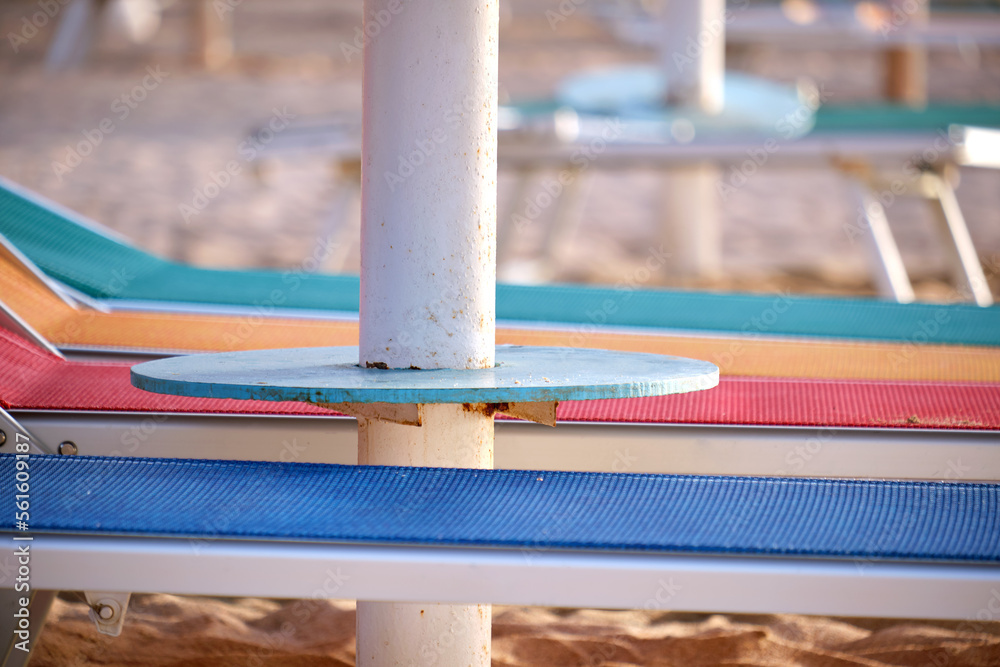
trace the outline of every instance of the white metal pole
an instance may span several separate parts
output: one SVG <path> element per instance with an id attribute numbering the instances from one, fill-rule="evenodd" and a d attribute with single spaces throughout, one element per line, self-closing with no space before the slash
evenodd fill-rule
<path id="1" fill-rule="evenodd" d="M 725 40 L 725 0 L 664 0 L 661 16 L 660 62 L 667 79 L 668 102 L 673 105 L 691 108 L 714 114 L 722 111 L 724 102 Z"/>
<path id="2" fill-rule="evenodd" d="M 434 0 L 412 4 L 407 0 L 389 25 L 366 46 L 364 58 L 360 345 L 362 363 L 383 363 L 392 368 L 482 368 L 494 364 L 498 44 L 498 3 L 494 0 Z M 400 6 L 400 0 L 365 0 L 366 18 Z"/>
<path id="3" fill-rule="evenodd" d="M 723 110 L 725 67 L 725 0 L 665 0 L 661 10 L 660 64 L 667 84 L 666 104 L 699 113 L 716 114 Z M 666 175 L 661 218 L 663 243 L 673 255 L 670 272 L 683 277 L 712 278 L 721 274 L 721 257 L 717 184 L 721 174 L 718 166 L 705 161 L 689 168 L 669 170 Z"/>
<path id="4" fill-rule="evenodd" d="M 374 368 L 482 368 L 494 365 L 495 339 L 497 112 L 499 13 L 497 0 L 433 0 L 411 5 L 410 0 L 365 0 L 366 32 L 371 38 L 364 52 L 360 336 L 360 363 Z M 357 621 L 357 665 L 490 665 L 491 606 L 359 602 Z M 423 405 L 421 427 L 359 419 L 359 463 L 377 465 L 423 465 L 441 467 L 493 467 L 493 415 L 458 405 Z"/>

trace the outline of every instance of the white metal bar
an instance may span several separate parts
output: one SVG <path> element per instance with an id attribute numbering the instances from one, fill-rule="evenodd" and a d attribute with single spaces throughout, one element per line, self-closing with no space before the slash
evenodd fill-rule
<path id="1" fill-rule="evenodd" d="M 945 242 L 950 266 L 955 281 L 959 288 L 976 304 L 984 307 L 994 305 L 991 291 L 953 188 L 946 178 L 940 174 L 930 173 L 924 176 L 931 180 L 936 197 L 930 199 L 938 229 Z"/>
<path id="2" fill-rule="evenodd" d="M 27 339 L 41 349 L 60 359 L 65 359 L 64 355 L 50 342 L 46 339 L 26 321 L 17 314 L 14 310 L 10 308 L 0 299 L 0 328 L 8 329 Z"/>
<path id="3" fill-rule="evenodd" d="M 521 215 L 518 220 L 528 220 L 521 212 L 530 191 L 530 187 L 537 179 L 538 171 L 532 168 L 530 163 L 515 169 L 513 174 L 514 185 L 501 214 L 498 218 L 497 233 L 497 257 L 502 269 L 503 265 L 512 261 L 511 255 L 516 245 L 515 240 L 524 233 L 523 222 L 519 225 L 514 219 L 515 214 Z"/>
<path id="4" fill-rule="evenodd" d="M 719 198 L 717 188 L 721 175 L 719 167 L 712 162 L 700 162 L 685 168 L 672 169 L 665 171 L 661 200 L 661 241 L 671 256 L 665 268 L 666 272 L 686 277 L 707 278 L 717 277 L 722 273 L 721 236 L 719 217 Z"/>
<path id="5" fill-rule="evenodd" d="M 61 590 L 156 591 L 170 594 L 294 598 L 362 599 L 413 603 L 428 599 L 454 604 L 482 603 L 576 607 L 660 609 L 733 613 L 788 613 L 907 618 L 968 619 L 1000 598 L 1000 567 L 986 565 L 720 556 L 687 556 L 615 552 L 520 549 L 406 547 L 222 540 L 38 535 L 31 544 L 32 582 L 36 588 Z M 6 567 L 13 557 L 13 548 L 4 548 L 0 558 Z"/>
<path id="6" fill-rule="evenodd" d="M 967 127 L 951 128 L 951 133 L 959 133 L 961 137 L 956 157 L 958 163 L 965 166 L 1000 169 L 1000 130 L 992 128 Z"/>
<path id="7" fill-rule="evenodd" d="M 0 666 L 5 667 L 26 667 L 43 629 L 48 613 L 57 593 L 57 591 L 32 589 L 31 591 L 17 591 L 9 586 L 10 582 L 0 583 L 0 638 Z M 21 613 L 20 600 L 26 596 L 29 601 L 27 616 L 29 626 L 26 630 L 28 652 L 16 646 L 24 640 L 24 635 L 19 633 L 19 617 L 14 615 Z"/>
<path id="8" fill-rule="evenodd" d="M 873 278 L 880 294 L 884 297 L 891 298 L 900 303 L 912 303 L 916 298 L 900 253 L 894 238 L 882 204 L 867 185 L 855 179 L 852 179 L 859 203 L 859 219 L 863 218 L 867 227 L 861 234 L 864 243 L 870 249 L 872 257 Z"/>
<path id="9" fill-rule="evenodd" d="M 0 255 L 6 255 L 6 259 L 31 276 L 46 290 L 72 308 L 76 309 L 77 305 L 65 291 L 61 290 L 57 282 L 51 278 L 23 253 L 8 239 L 0 233 Z"/>
<path id="10" fill-rule="evenodd" d="M 51 71 L 65 70 L 80 65 L 85 60 L 100 29 L 100 18 L 106 3 L 99 0 L 73 0 L 63 12 L 45 57 L 45 68 Z"/>
<path id="11" fill-rule="evenodd" d="M 553 196 L 555 200 L 551 219 L 543 235 L 540 251 L 542 259 L 552 276 L 566 254 L 566 248 L 572 244 L 581 226 L 586 205 L 592 184 L 592 174 L 575 166 L 557 173 L 560 185 L 563 174 L 568 174 L 568 180 L 561 193 Z"/>
<path id="12" fill-rule="evenodd" d="M 561 423 L 555 428 L 508 420 L 496 421 L 495 466 L 502 469 L 602 471 L 639 473 L 960 480 L 1000 481 L 1000 436 L 997 432 L 907 428 L 903 429 L 819 428 L 691 425 Z M 83 455 L 104 455 L 352 464 L 357 463 L 357 423 L 350 418 L 307 417 L 19 412 L 14 417 L 42 443 L 72 441 Z"/>
<path id="13" fill-rule="evenodd" d="M 859 155 L 869 159 L 900 164 L 934 144 L 940 135 L 936 132 L 902 132 L 874 137 L 864 132 L 841 132 L 808 136 L 778 143 L 779 149 L 769 155 L 769 164 L 788 164 L 815 163 L 822 167 L 835 157 L 858 159 Z M 682 166 L 707 160 L 725 163 L 739 163 L 747 159 L 747 152 L 760 148 L 760 141 L 705 141 L 696 138 L 691 144 L 663 143 L 611 143 L 594 161 L 595 166 L 605 169 L 632 168 L 644 166 Z M 574 154 L 579 155 L 580 142 L 525 141 L 523 136 L 509 139 L 502 131 L 499 135 L 499 168 L 518 170 L 533 168 L 571 168 Z M 974 165 L 998 168 L 996 153 L 987 141 L 990 130 L 976 128 L 975 138 L 960 146 L 949 141 L 942 158 L 969 156 Z M 359 149 L 323 145 L 323 131 L 304 128 L 297 133 L 296 140 L 302 147 L 289 146 L 287 154 L 324 154 L 346 161 L 358 158 Z"/>
<path id="14" fill-rule="evenodd" d="M 933 132 L 916 132 L 874 138 L 865 133 L 836 133 L 807 136 L 793 141 L 779 142 L 779 149 L 771 153 L 768 164 L 829 163 L 833 158 L 857 159 L 861 157 L 873 162 L 884 160 L 899 164 L 933 144 L 940 136 Z M 737 163 L 747 159 L 747 151 L 759 148 L 759 143 L 697 141 L 687 144 L 660 144 L 633 142 L 610 142 L 601 155 L 595 157 L 592 167 L 602 169 L 632 169 L 644 166 L 658 167 L 683 166 L 705 161 Z M 536 164 L 538 168 L 571 166 L 574 153 L 578 153 L 580 145 L 576 143 L 523 142 L 515 144 L 503 144 L 500 154 L 500 168 L 516 168 L 524 164 Z M 940 157 L 946 160 L 960 151 L 957 146 L 949 145 Z"/>
<path id="15" fill-rule="evenodd" d="M 667 79 L 667 101 L 671 104 L 697 109 L 705 113 L 714 114 L 721 112 L 724 104 L 725 45 L 726 33 L 725 0 L 687 0 L 664 2 L 661 9 L 660 22 L 661 33 L 659 47 L 661 68 Z"/>

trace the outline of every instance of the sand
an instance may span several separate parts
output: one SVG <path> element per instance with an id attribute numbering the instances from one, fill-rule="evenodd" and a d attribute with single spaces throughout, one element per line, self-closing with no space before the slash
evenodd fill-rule
<path id="1" fill-rule="evenodd" d="M 326 160 L 315 156 L 277 161 L 259 178 L 238 151 L 251 128 L 278 112 L 302 116 L 360 109 L 360 61 L 346 61 L 339 46 L 361 22 L 360 0 L 243 0 L 236 13 L 238 58 L 212 74 L 192 65 L 188 53 L 189 2 L 172 3 L 153 42 L 136 48 L 105 37 L 85 70 L 43 77 L 41 59 L 52 30 L 48 25 L 16 54 L 0 47 L 0 173 L 120 232 L 153 252 L 203 265 L 298 267 L 315 252 L 335 194 Z M 865 665 L 1000 666 L 1000 623 L 946 623 L 773 616 L 732 616 L 651 612 L 496 608 L 494 631 L 494 665 L 541 665 Z M 168 667 L 353 665 L 353 603 L 136 596 L 121 638 L 110 639 L 97 634 L 77 593 L 56 602 L 32 666 L 149 665 Z M 830 170 L 759 172 L 722 207 L 724 277 L 700 285 L 758 291 L 846 294 L 872 294 L 864 249 L 846 236 L 843 226 L 857 217 L 844 180 Z M 562 258 L 552 279 L 612 284 L 632 274 L 657 241 L 657 198 L 662 176 L 639 169 L 628 174 L 597 174 L 579 233 L 559 244 Z M 546 97 L 558 80 L 576 68 L 651 59 L 651 53 L 616 42 L 581 9 L 552 31 L 543 16 L 549 4 L 512 1 L 501 39 L 501 89 L 506 98 Z M 826 88 L 836 103 L 872 101 L 879 94 L 878 62 L 868 53 L 787 52 L 763 46 L 729 53 L 731 66 L 791 83 L 805 75 Z M 932 53 L 929 85 L 932 100 L 1000 100 L 1000 49 L 947 49 Z M 941 249 L 924 206 L 902 199 L 888 210 L 905 260 L 922 298 L 951 300 Z M 1000 178 L 995 171 L 963 169 L 959 197 L 983 262 L 1000 295 Z M 186 221 L 179 209 L 229 160 L 238 160 L 242 170 L 202 213 Z M 116 127 L 71 173 L 57 174 L 52 165 L 65 159 L 67 147 L 110 116 Z M 169 73 L 125 119 L 112 115 L 112 103 L 146 76 L 148 66 Z M 22 17 L 36 10 L 33 1 L 17 0 L 0 4 L 0 35 L 19 28 Z M 532 261 L 539 229 L 527 229 L 505 261 Z M 345 270 L 358 269 L 356 242 L 346 249 Z M 668 276 L 653 276 L 649 285 L 684 284 Z M 500 175 L 501 198 L 512 191 L 509 175 Z"/>
<path id="2" fill-rule="evenodd" d="M 612 611 L 498 607 L 494 608 L 493 663 L 496 667 L 585 667 L 639 665 L 652 667 L 727 666 L 780 667 L 784 666 L 819 667 L 903 665 L 937 667 L 983 667 L 1000 664 L 1000 623 L 891 621 L 874 619 L 818 618 L 788 615 L 719 615 L 640 611 Z M 87 665 L 170 667 L 337 667 L 354 665 L 354 606 L 351 602 L 306 600 L 284 601 L 249 599 L 185 598 L 162 595 L 134 596 L 122 637 L 112 639 L 97 634 L 78 595 L 65 595 L 78 601 L 57 600 L 32 660 L 32 667 L 80 667 Z"/>

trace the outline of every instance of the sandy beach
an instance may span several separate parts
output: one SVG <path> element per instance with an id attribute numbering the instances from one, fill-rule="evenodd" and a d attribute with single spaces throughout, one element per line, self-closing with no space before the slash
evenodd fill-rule
<path id="1" fill-rule="evenodd" d="M 328 159 L 315 155 L 276 160 L 261 175 L 239 150 L 253 128 L 277 114 L 298 118 L 360 110 L 361 58 L 346 58 L 342 47 L 362 20 L 360 0 L 244 0 L 235 11 L 236 57 L 213 73 L 191 63 L 190 2 L 170 2 L 157 35 L 138 47 L 105 35 L 84 69 L 48 75 L 41 66 L 53 26 L 45 26 L 15 53 L 5 44 L 0 50 L 0 174 L 107 226 L 154 253 L 200 265 L 223 267 L 299 267 L 316 253 L 336 193 Z M 667 610 L 613 611 L 497 607 L 494 611 L 494 666 L 595 665 L 806 667 L 863 666 L 985 667 L 1000 664 L 1000 624 L 985 591 L 983 619 L 955 622 L 825 618 L 785 615 L 735 616 L 678 613 Z M 97 634 L 80 593 L 65 593 L 54 605 L 31 666 L 282 667 L 354 665 L 354 604 L 349 602 L 135 596 L 122 637 L 113 639 Z M 844 178 L 831 170 L 770 170 L 760 171 L 722 206 L 724 277 L 687 283 L 666 275 L 652 276 L 648 285 L 680 285 L 767 292 L 873 295 L 865 250 L 843 231 L 857 215 Z M 563 242 L 554 280 L 614 284 L 632 273 L 658 241 L 658 198 L 663 176 L 647 169 L 624 173 L 597 173 L 579 232 Z M 507 3 L 501 38 L 501 95 L 506 101 L 547 98 L 560 78 L 579 68 L 652 60 L 650 51 L 619 43 L 584 10 L 552 29 L 544 15 L 557 1 Z M 731 51 L 729 66 L 791 84 L 807 76 L 839 104 L 872 102 L 879 98 L 879 63 L 871 52 L 791 52 L 763 45 Z M 888 211 L 919 298 L 946 301 L 956 299 L 928 210 L 917 200 L 899 199 Z M 931 52 L 929 86 L 931 100 L 1000 102 L 1000 49 L 941 49 Z M 1000 296 L 1000 176 L 997 171 L 962 169 L 958 196 L 995 295 Z M 225 163 L 236 160 L 241 170 L 202 211 L 186 220 L 182 209 Z M 78 166 L 61 170 L 69 148 L 109 117 L 114 127 Z M 26 0 L 0 4 L 0 34 L 16 30 L 35 5 Z M 123 118 L 115 102 L 151 73 L 158 73 L 146 96 Z M 528 228 L 513 242 L 511 261 L 531 261 L 540 230 Z M 345 251 L 344 271 L 358 271 L 356 240 Z M 510 174 L 500 174 L 501 201 L 513 191 Z"/>
<path id="2" fill-rule="evenodd" d="M 1000 664 L 1000 623 L 899 621 L 872 619 L 819 618 L 789 615 L 717 615 L 651 611 L 614 611 L 494 607 L 493 665 L 497 667 L 623 667 L 630 664 L 651 667 L 784 667 L 913 666 L 986 667 Z M 183 598 L 163 595 L 142 595 L 134 599 L 122 637 L 112 639 L 97 634 L 78 593 L 75 601 L 58 600 L 31 663 L 35 667 L 79 667 L 90 665 L 173 667 L 340 667 L 354 664 L 354 603 L 322 600 L 280 601 L 252 599 Z"/>

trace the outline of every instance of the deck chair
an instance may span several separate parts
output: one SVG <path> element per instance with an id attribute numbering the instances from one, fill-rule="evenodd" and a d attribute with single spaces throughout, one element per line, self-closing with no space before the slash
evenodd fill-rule
<path id="1" fill-rule="evenodd" d="M 8 543 L 0 562 L 8 567 L 16 562 L 14 547 L 28 545 L 35 588 L 85 590 L 105 632 L 121 632 L 129 590 L 234 596 L 354 598 L 403 602 L 430 600 L 447 602 L 733 612 L 767 612 L 967 619 L 988 605 L 1000 581 L 1000 485 L 873 480 L 769 479 L 492 470 L 455 470 L 302 464 L 47 456 L 32 458 L 33 541 L 17 543 L 13 518 L 3 520 Z M 8 487 L 15 483 L 14 456 L 1 455 L 0 477 Z"/>
<path id="2" fill-rule="evenodd" d="M 509 467 L 572 467 L 585 470 L 620 469 L 711 474 L 773 474 L 863 475 L 875 468 L 895 477 L 938 478 L 943 476 L 984 479 L 1000 474 L 1000 459 L 991 443 L 1000 427 L 1000 381 L 973 381 L 975 364 L 956 366 L 950 380 L 842 379 L 723 375 L 717 390 L 681 396 L 559 404 L 557 416 L 570 429 L 555 429 L 511 420 L 497 422 L 497 463 Z M 357 436 L 352 422 L 318 406 L 263 402 L 238 402 L 153 395 L 135 389 L 129 382 L 130 360 L 63 360 L 12 331 L 0 331 L 0 361 L 5 371 L 0 382 L 0 406 L 8 412 L 9 428 L 29 432 L 52 453 L 64 442 L 82 454 L 207 457 L 354 463 Z M 948 359 L 928 351 L 932 367 Z M 997 351 L 980 358 L 997 366 Z M 877 451 L 870 451 L 874 443 L 886 443 Z"/>
<path id="3" fill-rule="evenodd" d="M 768 131 L 733 133 L 678 144 L 641 129 L 610 143 L 582 169 L 574 163 L 594 135 L 586 128 L 604 129 L 611 117 L 570 110 L 565 104 L 551 99 L 508 105 L 506 127 L 501 117 L 500 167 L 515 174 L 513 193 L 499 209 L 498 255 L 501 263 L 508 258 L 516 231 L 524 222 L 524 204 L 544 174 L 555 172 L 569 179 L 550 207 L 538 253 L 540 266 L 550 272 L 555 265 L 557 250 L 571 239 L 585 204 L 588 175 L 597 169 L 616 170 L 653 167 L 669 173 L 683 173 L 704 164 L 740 167 L 767 144 L 767 166 L 835 168 L 846 180 L 858 214 L 843 222 L 844 235 L 869 252 L 873 281 L 883 297 L 906 303 L 914 301 L 914 292 L 889 223 L 886 207 L 902 195 L 926 200 L 935 223 L 958 296 L 982 306 L 992 305 L 992 297 L 954 190 L 956 166 L 1000 168 L 996 155 L 1000 139 L 1000 108 L 989 105 L 936 104 L 916 109 L 898 104 L 855 107 L 822 106 L 811 112 L 813 128 L 807 135 L 789 138 L 780 122 Z M 337 202 L 323 228 L 323 237 L 345 249 L 358 232 L 348 215 L 348 200 L 357 196 L 359 176 L 359 123 L 352 118 L 306 119 L 261 150 L 255 165 L 269 160 L 317 153 L 329 156 L 339 174 Z M 683 249 L 685 255 L 717 256 L 713 240 L 669 227 L 664 246 Z M 714 187 L 725 197 L 734 189 L 732 174 L 720 174 Z M 558 119 L 569 115 L 578 138 L 564 137 Z"/>
<path id="4" fill-rule="evenodd" d="M 763 134 L 694 141 L 685 145 L 639 137 L 610 144 L 593 163 L 594 169 L 617 170 L 651 167 L 670 172 L 708 163 L 738 170 L 719 176 L 716 193 L 726 197 L 737 188 L 749 155 L 762 154 L 764 144 L 770 146 L 761 165 L 751 162 L 754 172 L 761 166 L 835 168 L 847 181 L 858 213 L 842 223 L 846 237 L 869 251 L 873 280 L 881 296 L 905 303 L 914 301 L 914 293 L 887 217 L 886 207 L 902 195 L 925 199 L 931 212 L 958 296 L 982 306 L 992 305 L 993 299 L 954 190 L 954 172 L 957 166 L 998 167 L 996 146 L 1000 145 L 1000 108 L 987 106 L 940 106 L 917 110 L 899 106 L 884 106 L 852 108 L 823 106 L 815 111 L 813 128 L 807 135 L 788 140 L 777 130 Z M 502 165 L 520 174 L 516 192 L 530 193 L 541 174 L 573 169 L 572 158 L 593 137 L 584 135 L 574 142 L 537 141 L 506 145 L 500 156 Z M 551 224 L 565 227 L 547 231 L 546 239 L 564 239 L 576 223 L 565 221 L 564 206 L 582 210 L 582 204 L 566 196 L 555 198 Z M 501 238 L 512 236 L 516 211 L 511 209 L 500 215 Z M 540 250 L 543 263 L 553 263 L 555 246 L 546 242 Z M 603 116 L 581 116 L 581 123 L 600 128 Z M 515 196 L 516 206 L 522 206 L 523 194 Z M 681 242 L 668 236 L 669 248 Z"/>
<path id="5" fill-rule="evenodd" d="M 786 49 L 871 51 L 882 55 L 884 96 L 887 100 L 918 106 L 927 102 L 927 52 L 931 49 L 954 49 L 963 42 L 981 46 L 997 45 L 998 14 L 988 5 L 971 3 L 935 3 L 931 12 L 931 3 L 905 4 L 895 1 L 871 3 L 827 1 L 811 4 L 803 15 L 780 3 L 730 3 L 726 31 L 726 45 L 742 48 L 764 45 Z M 663 39 L 662 32 L 648 2 L 621 2 L 589 2 L 585 9 L 599 21 L 619 40 L 636 46 L 653 47 Z"/>
<path id="6" fill-rule="evenodd" d="M 376 600 L 504 603 L 729 611 L 766 611 L 907 617 L 965 618 L 989 601 L 988 588 L 999 585 L 1000 483 L 816 479 L 776 476 L 770 478 L 499 470 L 448 470 L 293 463 L 283 456 L 269 462 L 134 458 L 117 451 L 111 456 L 30 456 L 33 531 L 9 518 L 2 529 L 10 543 L 0 559 L 0 572 L 17 573 L 19 554 L 31 554 L 34 627 L 13 628 L 10 651 L 37 631 L 54 589 L 84 590 L 100 631 L 114 635 L 122 631 L 130 591 L 285 597 L 316 596 L 316 582 L 333 579 L 320 596 Z M 915 428 L 913 394 L 924 396 L 919 415 L 941 412 L 947 425 L 971 430 L 1000 428 L 1000 385 L 908 386 L 840 381 L 836 388 L 778 379 L 744 383 L 740 377 L 691 401 L 669 401 L 698 395 L 600 402 L 597 418 L 628 419 L 639 414 L 763 421 L 842 420 L 858 419 L 898 428 Z M 253 412 L 260 404 L 144 394 L 127 384 L 128 363 L 82 363 L 61 359 L 10 332 L 0 332 L 0 354 L 6 371 L 0 397 L 7 408 L 147 410 L 151 408 Z M 19 443 L 53 451 L 2 410 L 3 428 Z M 0 454 L 0 475 L 9 489 L 15 486 L 15 456 Z M 581 419 L 595 418 L 582 404 L 562 406 Z M 62 442 L 60 454 L 81 454 L 75 443 Z M 276 412 L 319 409 L 278 404 Z M 13 573 L 0 583 L 13 587 Z M 976 421 L 960 418 L 971 409 Z"/>
<path id="7" fill-rule="evenodd" d="M 737 334 L 817 337 L 967 345 L 995 345 L 1000 339 L 1000 310 L 953 306 L 944 311 L 936 304 L 897 304 L 876 300 L 782 297 L 777 304 L 784 312 L 776 313 L 774 295 L 718 294 L 676 290 L 645 290 L 629 284 L 613 288 L 499 285 L 497 291 L 497 317 L 505 323 L 543 323 L 566 327 L 585 338 L 605 327 L 628 327 Z M 148 254 L 81 217 L 0 178 L 0 233 L 46 274 L 92 298 L 120 308 L 198 313 L 228 311 L 255 321 L 288 314 L 356 317 L 359 285 L 357 276 L 204 269 L 177 264 Z"/>
<path id="8" fill-rule="evenodd" d="M 499 344 L 584 347 L 680 355 L 711 360 L 727 375 L 842 379 L 1000 381 L 1000 364 L 996 350 L 985 344 L 998 342 L 975 333 L 979 328 L 985 333 L 993 319 L 993 311 L 943 305 L 931 310 L 915 307 L 924 318 L 912 322 L 914 335 L 897 341 L 809 339 L 772 336 L 761 330 L 781 316 L 773 308 L 789 313 L 794 305 L 812 305 L 807 299 L 799 303 L 772 299 L 771 308 L 760 313 L 757 326 L 739 334 L 705 336 L 694 332 L 557 325 L 529 327 L 512 322 L 497 329 Z M 0 307 L 35 332 L 34 336 L 20 328 L 21 335 L 38 340 L 39 344 L 70 353 L 160 354 L 357 344 L 357 322 L 319 319 L 153 311 L 101 311 L 68 305 L 45 283 L 23 267 L 0 257 L 0 284 L 5 288 Z M 940 327 L 964 316 L 965 330 L 941 333 Z M 929 339 L 953 342 L 957 334 L 962 345 L 927 343 Z M 566 298 L 564 289 L 553 298 Z"/>
<path id="9" fill-rule="evenodd" d="M 570 493 L 551 498 L 551 507 L 584 500 L 663 521 L 665 509 L 692 491 L 674 486 L 710 484 L 698 522 L 714 526 L 717 541 L 691 536 L 682 545 L 673 526 L 658 542 L 643 523 L 636 527 L 646 541 L 588 533 L 576 510 L 537 522 L 528 514 L 518 520 L 538 529 L 513 538 L 492 533 L 470 543 L 466 528 L 483 526 L 483 517 L 458 521 L 455 535 L 427 539 L 419 533 L 392 531 L 393 551 L 382 550 L 386 538 L 331 525 L 290 525 L 254 532 L 241 529 L 242 511 L 208 511 L 194 522 L 210 529 L 155 522 L 168 516 L 149 500 L 163 497 L 164 485 L 188 484 L 220 490 L 217 497 L 198 496 L 198 507 L 248 507 L 227 481 L 254 479 L 253 492 L 276 498 L 259 480 L 306 487 L 352 489 L 340 483 L 359 474 L 388 475 L 378 492 L 385 504 L 357 507 L 385 531 L 379 511 L 423 522 L 422 505 L 411 510 L 390 492 L 399 469 L 366 469 L 290 464 L 121 458 L 160 451 L 181 457 L 211 437 L 175 420 L 206 413 L 324 414 L 321 408 L 172 397 L 142 393 L 128 383 L 128 362 L 69 362 L 11 332 L 0 332 L 0 352 L 6 381 L 0 391 L 4 429 L 49 452 L 112 455 L 35 458 L 34 492 L 55 504 L 35 512 L 34 585 L 45 590 L 32 602 L 37 620 L 55 589 L 84 589 L 103 633 L 120 633 L 130 590 L 243 595 L 300 596 L 302 583 L 279 577 L 268 587 L 249 586 L 228 575 L 251 568 L 267 572 L 281 560 L 294 557 L 304 578 L 316 574 L 314 564 L 334 565 L 337 582 L 326 595 L 372 599 L 418 599 L 424 588 L 380 592 L 374 584 L 403 576 L 434 582 L 449 566 L 478 570 L 480 579 L 508 587 L 463 589 L 468 598 L 440 592 L 424 599 L 640 607 L 650 600 L 673 608 L 942 617 L 965 615 L 995 578 L 995 524 L 996 484 L 802 480 L 569 473 L 552 481 Z M 748 459 L 779 464 L 770 475 L 796 475 L 803 463 L 834 450 L 863 465 L 863 475 L 882 470 L 871 444 L 844 434 L 864 429 L 886 445 L 897 439 L 885 432 L 922 431 L 943 437 L 912 441 L 891 453 L 890 475 L 943 479 L 996 478 L 995 432 L 1000 426 L 1000 395 L 997 384 L 777 380 L 733 377 L 712 393 L 561 406 L 563 419 L 651 425 L 659 421 L 823 425 L 812 437 L 784 443 L 788 455 L 776 459 L 766 452 L 779 444 L 762 429 Z M 629 591 L 618 596 L 567 595 L 568 579 L 521 594 L 521 574 L 509 569 L 526 557 L 535 575 L 551 569 L 588 573 L 601 589 Z M 495 471 L 484 477 L 470 471 L 455 483 L 475 494 L 501 489 L 497 503 L 515 502 L 525 479 L 541 481 L 554 473 Z M 264 444 L 269 461 L 299 461 L 311 444 L 328 451 L 333 429 L 329 418 L 302 439 Z M 604 453 L 595 460 L 615 471 L 645 467 L 640 442 L 606 437 Z M 102 424 L 88 433 L 105 451 L 78 438 L 82 423 L 101 421 L 106 412 L 142 411 L 143 421 L 120 435 Z M 755 496 L 772 509 L 775 492 L 793 507 L 813 507 L 782 524 L 770 545 L 761 547 L 759 528 L 775 521 Z M 966 549 L 943 548 L 944 539 L 921 543 L 920 536 L 939 533 L 944 525 L 961 525 L 976 535 Z M 68 420 L 43 426 L 77 432 L 77 443 L 24 427 L 24 416 L 33 414 L 69 416 Z M 229 422 L 214 431 L 239 435 L 225 454 L 246 459 L 256 451 L 246 431 Z M 703 463 L 725 457 L 725 445 L 702 436 L 693 444 Z M 665 577 L 671 588 L 637 602 L 635 596 L 651 577 Z M 648 494 L 594 495 L 595 488 L 633 488 L 637 484 L 654 484 Z M 563 460 L 579 470 L 588 442 L 576 438 Z M 907 507 L 893 519 L 867 524 L 861 519 L 884 507 Z M 305 495 L 278 501 L 283 512 L 318 507 Z M 816 512 L 837 516 L 843 530 L 815 529 Z M 945 604 L 914 606 L 913 593 L 946 595 Z M 142 507 L 131 524 L 119 522 L 114 507 Z M 49 461 L 80 461 L 80 468 L 63 467 L 47 478 Z M 863 549 L 840 542 L 844 534 L 865 536 Z M 701 593 L 677 597 L 675 578 Z M 932 465 L 901 472 L 900 462 L 923 460 Z M 0 459 L 0 474 L 14 475 L 12 456 Z M 151 571 L 188 572 L 185 576 L 148 579 Z M 184 434 L 171 446 L 163 436 L 175 426 Z M 136 476 L 132 463 L 167 475 Z M 740 595 L 726 595 L 727 580 L 740 581 Z M 443 471 L 409 469 L 401 474 L 435 476 Z M 537 444 L 525 467 L 540 469 Z M 752 591 L 772 587 L 763 607 Z M 50 513 L 51 507 L 74 507 L 71 517 Z M 362 562 L 383 564 L 382 569 L 358 568 Z M 871 508 L 853 501 L 859 495 L 873 502 Z M 438 513 L 430 514 L 426 525 L 439 525 Z M 941 514 L 941 508 L 961 506 L 963 511 Z M 193 544 L 201 559 L 187 562 Z M 196 452 L 202 457 L 220 450 L 209 447 Z M 790 587 L 775 595 L 777 580 Z M 83 576 L 49 576 L 70 570 Z M 753 525 L 733 542 L 731 534 Z M 142 488 L 149 496 L 127 495 Z M 102 498 L 95 508 L 86 497 Z M 599 561 L 610 550 L 617 558 Z M 498 436 L 498 464 L 503 440 Z"/>

